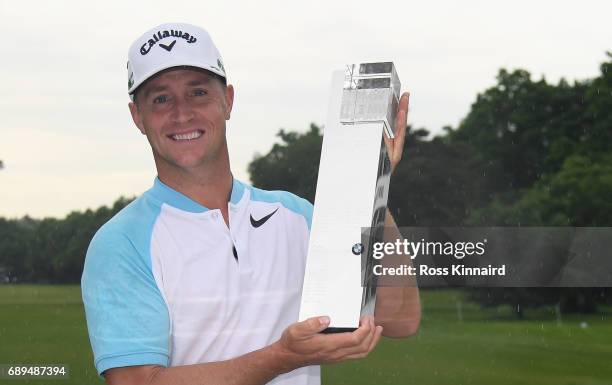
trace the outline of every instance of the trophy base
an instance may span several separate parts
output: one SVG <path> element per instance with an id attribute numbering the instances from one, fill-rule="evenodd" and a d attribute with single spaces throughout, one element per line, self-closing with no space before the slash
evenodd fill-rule
<path id="1" fill-rule="evenodd" d="M 348 332 L 352 332 L 356 330 L 357 330 L 357 328 L 351 327 L 329 327 L 325 329 L 320 333 L 326 334 L 343 333 Z"/>

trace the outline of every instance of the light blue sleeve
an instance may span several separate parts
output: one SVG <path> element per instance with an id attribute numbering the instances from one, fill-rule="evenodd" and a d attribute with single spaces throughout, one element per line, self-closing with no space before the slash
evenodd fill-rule
<path id="1" fill-rule="evenodd" d="M 301 198 L 297 198 L 299 199 L 298 208 L 299 206 L 299 211 L 305 218 L 307 222 L 309 230 L 310 228 L 311 230 L 312 220 L 312 216 L 314 208 L 314 206 L 308 200 Z"/>
<path id="2" fill-rule="evenodd" d="M 168 366 L 169 358 L 170 324 L 168 310 L 152 273 L 150 253 L 150 231 L 144 226 L 131 231 L 122 231 L 124 227 L 110 221 L 97 232 L 91 243 L 87 252 L 81 283 L 82 296 L 85 310 L 89 336 L 93 351 L 95 365 L 99 375 L 110 368 L 139 365 L 157 365 Z"/>

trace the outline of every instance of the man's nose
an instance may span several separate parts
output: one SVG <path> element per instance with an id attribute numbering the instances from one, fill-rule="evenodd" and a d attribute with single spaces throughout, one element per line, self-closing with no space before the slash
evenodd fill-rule
<path id="1" fill-rule="evenodd" d="M 183 97 L 177 97 L 175 101 L 173 108 L 173 112 L 172 116 L 173 120 L 177 123 L 184 123 L 188 122 L 193 118 L 194 114 L 192 107 L 189 102 Z"/>

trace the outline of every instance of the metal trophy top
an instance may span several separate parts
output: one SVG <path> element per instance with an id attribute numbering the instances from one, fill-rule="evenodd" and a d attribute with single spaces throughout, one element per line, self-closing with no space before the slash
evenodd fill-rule
<path id="1" fill-rule="evenodd" d="M 385 123 L 385 130 L 390 138 L 394 138 L 395 124 L 395 119 L 399 102 L 401 84 L 394 66 L 393 62 L 379 62 L 375 63 L 366 63 L 350 64 L 345 67 L 345 73 L 341 107 L 340 120 L 343 124 L 352 124 L 364 122 L 376 122 L 381 121 Z"/>

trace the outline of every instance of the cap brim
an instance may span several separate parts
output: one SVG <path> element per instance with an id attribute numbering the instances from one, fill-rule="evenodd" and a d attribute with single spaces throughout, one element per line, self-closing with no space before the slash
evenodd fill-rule
<path id="1" fill-rule="evenodd" d="M 167 63 L 160 66 L 146 74 L 140 79 L 132 85 L 132 86 L 128 91 L 129 96 L 133 101 L 133 97 L 138 87 L 139 87 L 149 79 L 159 73 L 166 70 L 177 67 L 190 67 L 204 70 L 212 73 L 227 79 L 225 73 L 219 69 L 215 67 L 204 65 L 201 63 L 197 63 L 181 62 L 180 64 L 176 63 Z"/>

